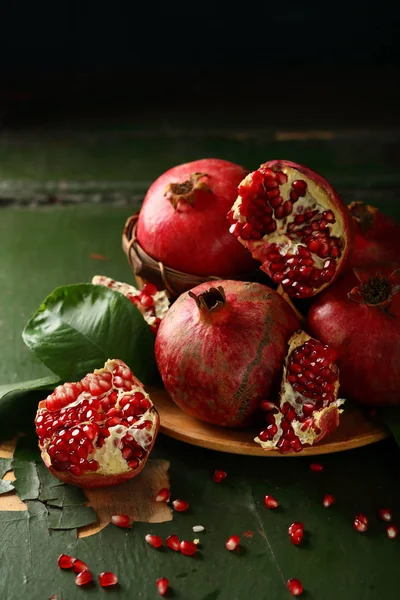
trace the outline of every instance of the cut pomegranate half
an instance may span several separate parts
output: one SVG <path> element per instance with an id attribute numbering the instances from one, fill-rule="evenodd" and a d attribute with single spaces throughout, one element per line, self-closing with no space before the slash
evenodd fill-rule
<path id="1" fill-rule="evenodd" d="M 116 359 L 105 362 L 105 367 L 87 375 L 79 382 L 60 385 L 45 400 L 40 402 L 35 421 L 43 461 L 52 473 L 61 480 L 79 486 L 88 488 L 109 486 L 121 483 L 137 475 L 143 469 L 152 448 L 159 429 L 159 416 L 143 386 L 123 361 Z"/>
<path id="2" fill-rule="evenodd" d="M 156 333 L 161 320 L 165 315 L 169 308 L 170 303 L 167 294 L 165 290 L 158 290 L 154 284 L 146 283 L 141 291 L 140 290 L 126 283 L 117 281 L 102 275 L 95 275 L 92 280 L 92 284 L 104 286 L 119 292 L 128 298 L 140 311 L 153 332 Z"/>
<path id="3" fill-rule="evenodd" d="M 337 397 L 339 386 L 339 373 L 335 363 L 336 357 L 336 352 L 310 336 L 302 330 L 293 335 L 289 342 L 289 348 L 284 367 L 281 388 L 280 405 L 266 412 L 267 427 L 254 440 L 267 450 L 275 448 L 284 453 L 292 451 L 299 452 L 306 446 L 315 444 L 339 425 L 340 406 L 345 402 Z"/>
<path id="4" fill-rule="evenodd" d="M 315 295 L 335 280 L 345 267 L 353 245 L 353 224 L 350 212 L 331 185 L 322 177 L 306 167 L 284 160 L 274 160 L 261 165 L 257 170 L 247 175 L 238 188 L 238 197 L 228 215 L 231 233 L 251 252 L 253 257 L 262 263 L 261 267 L 289 296 L 303 298 Z"/>

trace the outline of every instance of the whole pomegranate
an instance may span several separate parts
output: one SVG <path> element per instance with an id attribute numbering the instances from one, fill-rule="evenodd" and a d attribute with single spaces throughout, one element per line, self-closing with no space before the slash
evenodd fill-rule
<path id="1" fill-rule="evenodd" d="M 376 208 L 359 202 L 353 202 L 349 206 L 355 225 L 355 229 L 356 233 L 354 250 L 351 259 L 351 267 L 367 267 L 371 264 L 390 262 L 398 260 L 400 256 L 400 224 L 396 221 Z"/>
<path id="2" fill-rule="evenodd" d="M 400 405 L 400 294 L 400 270 L 394 271 L 392 266 L 384 265 L 371 267 L 348 274 L 315 299 L 310 309 L 307 322 L 309 330 L 323 342 L 337 350 L 341 379 L 341 390 L 348 398 L 363 404 L 374 405 Z"/>
<path id="3" fill-rule="evenodd" d="M 119 292 L 125 296 L 139 309 L 152 332 L 156 334 L 160 322 L 168 310 L 169 306 L 169 300 L 165 290 L 159 291 L 155 285 L 149 282 L 145 284 L 142 291 L 126 283 L 117 281 L 111 278 L 101 275 L 95 275 L 92 280 L 92 284 L 104 286 Z"/>
<path id="4" fill-rule="evenodd" d="M 279 407 L 275 406 L 269 402 L 264 402 L 260 405 L 266 412 L 266 420 L 268 425 L 254 440 L 267 450 L 277 449 L 282 453 L 293 452 L 300 452 L 304 446 L 313 445 L 339 426 L 339 417 L 342 410 L 340 406 L 344 403 L 344 399 L 338 399 L 339 379 L 339 372 L 335 363 L 337 356 L 336 351 L 317 340 L 312 338 L 304 330 L 295 333 L 289 341 L 289 347 L 284 366 L 282 381 Z"/>
<path id="5" fill-rule="evenodd" d="M 144 467 L 157 435 L 159 427 L 159 416 L 143 386 L 123 361 L 116 359 L 106 361 L 103 368 L 85 376 L 80 382 L 63 384 L 58 387 L 44 400 L 40 402 L 35 421 L 43 461 L 52 473 L 62 481 L 86 488 L 110 486 L 123 482 L 136 476 Z"/>
<path id="6" fill-rule="evenodd" d="M 276 284 L 281 284 L 285 292 L 292 297 L 303 298 L 313 296 L 332 283 L 345 268 L 353 243 L 353 224 L 349 210 L 329 183 L 319 175 L 306 167 L 284 160 L 274 160 L 261 165 L 257 170 L 247 175 L 238 188 L 239 195 L 228 215 L 231 224 L 230 231 L 262 264 L 261 269 L 267 273 Z"/>
<path id="7" fill-rule="evenodd" d="M 137 224 L 137 239 L 142 248 L 153 258 L 176 270 L 199 276 L 214 275 L 224 277 L 248 271 L 254 268 L 255 264 L 248 252 L 236 242 L 229 233 L 226 215 L 236 197 L 238 185 L 247 172 L 238 165 L 224 160 L 209 158 L 195 161 L 173 167 L 163 174 L 150 186 L 141 208 Z"/>
<path id="8" fill-rule="evenodd" d="M 261 284 L 224 280 L 198 285 L 177 299 L 161 322 L 157 335 L 155 347 L 157 365 L 167 391 L 174 402 L 187 413 L 201 420 L 221 426 L 236 427 L 247 424 L 263 399 L 268 398 L 273 391 L 281 372 L 287 341 L 292 333 L 299 327 L 299 321 L 291 307 L 273 290 Z"/>

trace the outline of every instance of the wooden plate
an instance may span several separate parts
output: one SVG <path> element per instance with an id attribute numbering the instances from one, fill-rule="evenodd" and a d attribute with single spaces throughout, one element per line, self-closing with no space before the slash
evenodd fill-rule
<path id="1" fill-rule="evenodd" d="M 153 387 L 148 390 L 160 416 L 161 425 L 159 430 L 168 436 L 190 444 L 214 450 L 236 454 L 270 457 L 279 457 L 313 455 L 332 453 L 360 447 L 385 439 L 390 435 L 386 429 L 367 417 L 357 408 L 347 404 L 342 414 L 339 428 L 315 446 L 307 447 L 299 454 L 293 452 L 282 455 L 277 451 L 266 451 L 253 441 L 260 428 L 242 430 L 222 428 L 204 423 L 189 416 L 176 406 L 163 388 Z"/>

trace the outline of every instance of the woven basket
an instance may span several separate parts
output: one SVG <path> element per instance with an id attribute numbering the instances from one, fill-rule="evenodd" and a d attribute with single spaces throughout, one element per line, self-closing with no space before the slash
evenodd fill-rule
<path id="1" fill-rule="evenodd" d="M 122 246 L 130 264 L 134 275 L 140 289 L 142 289 L 146 281 L 153 283 L 160 289 L 165 289 L 170 298 L 176 298 L 181 294 L 204 282 L 221 279 L 221 276 L 210 275 L 201 277 L 178 271 L 166 266 L 161 262 L 155 260 L 144 251 L 138 242 L 136 236 L 136 229 L 139 212 L 128 218 L 125 225 L 122 236 Z M 266 277 L 258 268 L 250 272 L 229 276 L 229 279 L 267 283 Z"/>

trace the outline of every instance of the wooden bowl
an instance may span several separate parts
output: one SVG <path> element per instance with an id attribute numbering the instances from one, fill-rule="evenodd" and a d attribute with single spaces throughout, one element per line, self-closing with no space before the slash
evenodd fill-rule
<path id="1" fill-rule="evenodd" d="M 126 222 L 122 236 L 122 246 L 130 264 L 134 275 L 140 289 L 142 289 L 146 281 L 153 283 L 159 289 L 165 289 L 170 298 L 176 298 L 181 294 L 204 282 L 223 279 L 223 277 L 215 275 L 198 276 L 178 271 L 167 266 L 161 262 L 154 259 L 143 250 L 136 238 L 136 230 L 139 213 L 130 216 Z M 258 269 L 248 272 L 230 276 L 224 278 L 245 281 L 259 282 L 269 285 L 270 281 L 265 274 Z"/>

